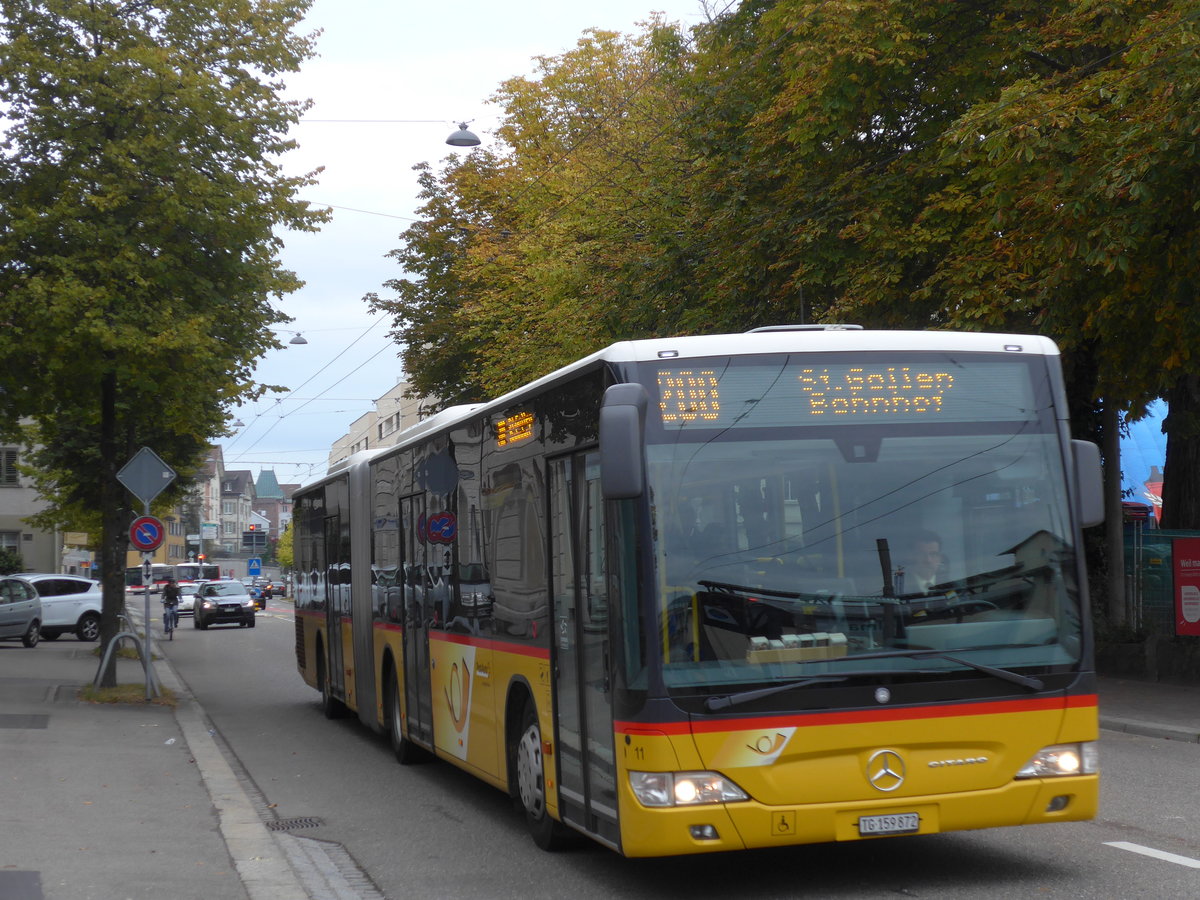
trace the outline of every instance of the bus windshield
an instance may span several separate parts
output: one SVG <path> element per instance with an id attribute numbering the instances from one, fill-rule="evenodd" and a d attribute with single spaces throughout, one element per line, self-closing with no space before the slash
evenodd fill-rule
<path id="1" fill-rule="evenodd" d="M 1029 673 L 1069 669 L 1081 659 L 1081 622 L 1060 434 L 1044 360 L 1025 356 L 908 354 L 855 354 L 852 366 L 843 354 L 714 359 L 647 367 L 643 379 L 652 399 L 647 430 L 647 463 L 655 553 L 657 641 L 667 689 L 684 693 L 844 673 L 932 674 L 990 666 Z"/>

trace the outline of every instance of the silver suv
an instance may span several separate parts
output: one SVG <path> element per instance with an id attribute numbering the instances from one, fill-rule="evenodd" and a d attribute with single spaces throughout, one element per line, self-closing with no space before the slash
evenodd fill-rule
<path id="1" fill-rule="evenodd" d="M 99 582 L 85 577 L 65 574 L 22 573 L 20 577 L 31 583 L 41 598 L 42 610 L 41 637 L 47 640 L 54 640 L 64 633 L 72 633 L 81 641 L 95 641 L 99 638 L 102 603 L 102 593 Z"/>

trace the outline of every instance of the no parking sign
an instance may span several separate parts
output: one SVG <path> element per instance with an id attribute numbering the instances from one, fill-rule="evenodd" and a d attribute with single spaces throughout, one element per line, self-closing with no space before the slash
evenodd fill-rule
<path id="1" fill-rule="evenodd" d="M 131 542 L 139 551 L 148 552 L 156 549 L 164 542 L 165 528 L 161 520 L 152 516 L 140 516 L 132 523 L 129 534 Z"/>

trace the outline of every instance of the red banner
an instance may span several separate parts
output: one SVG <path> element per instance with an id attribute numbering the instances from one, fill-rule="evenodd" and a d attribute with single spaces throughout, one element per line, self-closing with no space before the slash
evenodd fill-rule
<path id="1" fill-rule="evenodd" d="M 1174 538 L 1172 544 L 1176 625 L 1176 634 L 1200 636 L 1200 538 Z"/>

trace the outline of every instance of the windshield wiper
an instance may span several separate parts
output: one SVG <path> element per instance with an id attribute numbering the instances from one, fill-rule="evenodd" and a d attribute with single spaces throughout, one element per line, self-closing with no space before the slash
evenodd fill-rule
<path id="1" fill-rule="evenodd" d="M 899 650 L 857 655 L 843 658 L 857 661 L 865 659 L 881 659 L 902 657 L 915 659 L 930 658 L 942 659 L 959 664 L 999 679 L 1025 687 L 1033 691 L 1043 690 L 1045 686 L 1044 682 L 1036 677 L 1023 675 L 1019 673 L 969 660 L 955 654 L 983 648 L 963 648 L 951 651 L 931 650 Z"/>
<path id="2" fill-rule="evenodd" d="M 849 675 L 823 675 L 808 677 L 782 683 L 765 688 L 741 692 L 725 696 L 714 696 L 707 698 L 704 705 L 708 711 L 716 711 L 786 691 L 791 689 L 819 683 L 836 683 L 848 680 Z"/>
<path id="3" fill-rule="evenodd" d="M 863 670 L 836 675 L 832 674 L 811 676 L 777 684 L 769 687 L 707 698 L 704 704 L 707 711 L 714 712 L 790 690 L 814 684 L 840 683 L 855 678 L 918 674 L 933 674 L 939 670 L 919 670 L 889 669 L 885 670 Z M 965 659 L 954 654 L 961 651 L 915 650 L 892 651 L 843 657 L 839 660 L 859 662 L 864 659 L 909 658 L 936 658 L 956 663 L 996 678 L 1036 691 L 1044 690 L 1045 684 L 1041 679 Z M 823 662 L 838 662 L 839 658 Z"/>

